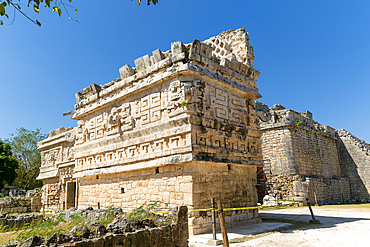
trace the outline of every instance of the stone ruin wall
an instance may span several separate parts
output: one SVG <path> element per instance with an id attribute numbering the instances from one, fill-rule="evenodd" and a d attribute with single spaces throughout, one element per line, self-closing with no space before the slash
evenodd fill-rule
<path id="1" fill-rule="evenodd" d="M 40 173 L 37 179 L 42 180 L 43 181 L 42 194 L 42 203 L 46 209 L 50 209 L 57 210 L 63 207 L 63 202 L 65 202 L 65 184 L 69 181 L 75 181 L 72 177 L 75 162 L 74 155 L 74 143 L 75 129 L 71 127 L 66 129 L 62 127 L 56 130 L 50 131 L 48 138 L 38 143 L 38 148 L 41 149 L 41 162 Z"/>
<path id="2" fill-rule="evenodd" d="M 263 132 L 262 141 L 262 148 L 265 164 L 264 168 L 267 178 L 268 194 L 276 198 L 281 199 L 303 201 L 308 197 L 311 201 L 315 201 L 314 192 L 318 203 L 323 204 L 348 202 L 350 200 L 349 185 L 349 178 L 342 173 L 342 167 L 337 144 L 339 140 L 334 129 L 328 126 L 323 126 L 313 120 L 310 112 L 299 113 L 292 110 L 288 110 L 281 106 L 276 105 L 268 110 L 271 115 L 271 120 L 260 125 Z M 259 107 L 266 112 L 266 106 L 260 104 Z"/>
<path id="3" fill-rule="evenodd" d="M 49 207 L 58 205 L 68 197 L 63 194 L 68 182 L 76 182 L 76 206 L 82 208 L 99 204 L 103 207 L 113 205 L 129 209 L 140 206 L 144 201 L 159 199 L 161 209 L 185 204 L 194 208 L 209 208 L 212 197 L 220 196 L 224 205 L 228 207 L 245 206 L 253 206 L 257 204 L 256 185 L 256 166 L 262 164 L 261 143 L 259 128 L 257 120 L 254 99 L 261 97 L 256 86 L 256 81 L 260 73 L 252 68 L 253 50 L 249 44 L 248 34 L 242 29 L 222 33 L 217 39 L 224 44 L 223 49 L 234 57 L 224 56 L 217 48 L 217 41 L 210 39 L 207 44 L 195 40 L 190 44 L 185 45 L 178 41 L 171 44 L 171 50 L 163 53 L 158 49 L 153 52 L 153 56 L 146 55 L 135 60 L 136 69 L 126 65 L 119 69 L 121 77 L 103 85 L 94 84 L 76 93 L 76 111 L 72 118 L 78 120 L 77 127 L 57 132 L 39 144 L 43 157 L 54 157 L 41 165 L 40 179 L 44 180 L 44 191 L 43 200 Z M 210 216 L 194 212 L 190 217 L 189 227 L 193 235 L 209 230 Z M 254 210 L 239 212 L 231 212 L 226 215 L 229 226 L 242 221 L 251 223 L 259 221 L 258 212 Z M 68 158 L 66 145 L 73 142 L 73 159 Z M 236 39 L 223 39 L 224 33 L 236 35 Z M 61 168 L 69 167 L 68 175 L 62 175 Z M 242 56 L 243 50 L 249 50 L 246 55 Z M 69 177 L 62 183 L 65 176 Z M 244 42 L 244 47 L 239 46 Z"/>
<path id="4" fill-rule="evenodd" d="M 343 164 L 342 169 L 344 176 L 348 177 L 350 181 L 350 190 L 352 198 L 357 201 L 361 201 L 370 200 L 370 145 L 364 141 L 356 137 L 347 131 L 342 129 L 337 131 L 339 137 L 338 142 L 339 151 L 341 160 Z"/>

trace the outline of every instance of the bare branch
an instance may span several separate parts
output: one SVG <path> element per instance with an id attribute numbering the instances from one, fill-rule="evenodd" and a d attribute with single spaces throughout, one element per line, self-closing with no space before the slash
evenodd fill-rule
<path id="1" fill-rule="evenodd" d="M 28 19 L 35 24 L 39 26 L 41 26 L 41 23 L 36 20 L 31 19 L 29 16 L 19 9 L 19 5 L 17 8 L 15 4 L 13 4 L 13 2 L 9 0 L 8 2 L 18 11 L 24 16 Z"/>

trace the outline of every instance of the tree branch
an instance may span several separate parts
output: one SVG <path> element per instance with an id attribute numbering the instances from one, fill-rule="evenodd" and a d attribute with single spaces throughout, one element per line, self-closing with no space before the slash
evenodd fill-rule
<path id="1" fill-rule="evenodd" d="M 12 1 L 9 1 L 9 5 L 10 4 L 23 15 L 32 22 L 37 25 L 41 27 L 41 23 L 37 20 L 36 21 L 32 19 L 26 14 L 17 7 L 14 5 Z"/>

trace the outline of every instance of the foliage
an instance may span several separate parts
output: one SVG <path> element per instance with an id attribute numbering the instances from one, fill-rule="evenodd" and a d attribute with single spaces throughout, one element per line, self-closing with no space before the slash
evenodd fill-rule
<path id="1" fill-rule="evenodd" d="M 155 6 L 158 2 L 158 0 L 147 0 L 147 5 L 151 5 L 150 4 L 151 1 Z M 140 5 L 142 1 L 143 0 L 138 0 L 138 4 Z"/>
<path id="2" fill-rule="evenodd" d="M 107 225 L 107 224 L 112 222 L 115 217 L 116 216 L 115 211 L 113 207 L 113 205 L 112 205 L 108 207 L 104 213 L 103 212 L 102 218 L 96 220 L 96 222 L 103 224 L 103 225 Z"/>
<path id="3" fill-rule="evenodd" d="M 141 220 L 145 219 L 153 217 L 152 216 L 151 211 L 154 211 L 158 209 L 158 202 L 159 204 L 160 200 L 151 200 L 148 204 L 146 200 L 141 206 L 140 206 L 132 211 L 129 215 L 127 219 L 136 219 Z"/>
<path id="4" fill-rule="evenodd" d="M 5 182 L 9 185 L 15 180 L 17 173 L 16 175 L 16 170 L 18 167 L 18 162 L 16 158 L 14 157 L 11 149 L 11 145 L 0 140 L 0 191 L 4 186 L 4 182 Z"/>
<path id="5" fill-rule="evenodd" d="M 27 190 L 36 188 L 42 186 L 42 181 L 37 181 L 36 179 L 39 173 L 41 162 L 40 150 L 37 149 L 37 143 L 47 137 L 47 135 L 41 133 L 39 128 L 34 131 L 22 128 L 16 129 L 15 134 L 11 134 L 11 138 L 4 140 L 10 144 L 13 149 L 14 155 L 19 162 L 19 166 L 17 170 L 17 176 L 13 183 L 20 188 Z"/>
<path id="6" fill-rule="evenodd" d="M 72 20 L 78 22 L 77 20 L 73 19 L 71 15 L 68 10 L 73 11 L 77 14 L 78 12 L 77 8 L 71 5 L 72 0 L 68 0 L 69 3 L 67 3 L 63 0 L 27 0 L 22 3 L 27 3 L 27 7 L 32 7 L 33 12 L 40 13 L 40 7 L 51 8 L 53 12 L 57 13 L 59 17 L 63 15 L 64 10 L 67 15 L 69 20 Z M 14 0 L 0 0 L 0 17 L 4 17 L 9 18 L 8 12 L 7 11 L 9 7 L 14 9 L 14 19 L 16 11 L 37 25 L 41 27 L 41 23 L 37 19 L 33 19 L 21 9 L 22 4 L 21 0 L 16 1 Z M 158 0 L 147 0 L 147 4 L 150 5 L 151 1 L 155 6 L 158 2 Z M 0 19 L 0 25 L 4 24 L 3 20 Z M 142 0 L 138 0 L 138 4 L 141 4 Z"/>
<path id="7" fill-rule="evenodd" d="M 299 120 L 294 123 L 298 126 L 302 124 L 303 122 Z"/>

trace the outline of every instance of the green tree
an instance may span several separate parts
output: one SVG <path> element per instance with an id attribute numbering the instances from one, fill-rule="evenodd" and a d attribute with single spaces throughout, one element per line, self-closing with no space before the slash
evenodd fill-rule
<path id="1" fill-rule="evenodd" d="M 6 182 L 8 186 L 9 185 L 15 180 L 16 176 L 16 170 L 18 167 L 18 162 L 14 156 L 13 156 L 10 145 L 0 140 L 0 190 L 4 188 Z"/>
<path id="2" fill-rule="evenodd" d="M 22 128 L 16 129 L 15 134 L 11 134 L 11 138 L 5 140 L 5 142 L 9 143 L 13 150 L 13 154 L 19 163 L 19 167 L 16 171 L 18 175 L 12 184 L 26 190 L 37 188 L 42 186 L 42 181 L 35 180 L 39 173 L 41 162 L 40 150 L 37 149 L 37 143 L 47 137 L 47 135 L 41 133 L 39 128 L 34 131 Z"/>
<path id="3" fill-rule="evenodd" d="M 40 11 L 40 7 L 50 8 L 54 12 L 61 16 L 64 11 L 67 15 L 69 20 L 73 20 L 79 22 L 71 17 L 70 11 L 74 11 L 77 15 L 78 9 L 71 5 L 72 0 L 68 0 L 68 2 L 63 0 L 26 0 L 28 1 L 22 0 L 0 0 L 0 17 L 4 17 L 9 18 L 8 12 L 9 8 L 14 9 L 14 13 L 18 12 L 25 17 L 35 24 L 41 27 L 41 23 L 37 19 L 33 19 L 27 14 L 22 10 L 23 4 L 27 3 L 27 7 L 32 8 L 34 12 L 39 13 Z M 158 0 L 147 0 L 147 4 L 150 5 L 151 1 L 155 6 L 158 2 Z M 0 19 L 0 25 L 4 24 L 3 20 Z M 139 6 L 143 0 L 138 0 Z"/>

